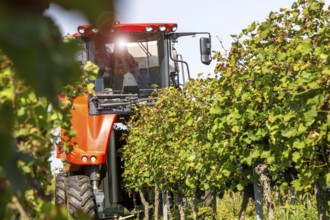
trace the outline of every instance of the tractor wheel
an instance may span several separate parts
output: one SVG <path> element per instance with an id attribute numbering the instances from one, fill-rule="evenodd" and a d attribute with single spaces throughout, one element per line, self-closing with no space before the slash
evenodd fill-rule
<path id="1" fill-rule="evenodd" d="M 71 216 L 76 217 L 79 212 L 82 212 L 88 215 L 93 218 L 95 215 L 96 206 L 95 205 L 92 187 L 91 188 L 90 180 L 88 176 L 80 175 L 74 175 L 76 176 L 71 176 L 67 177 L 66 181 L 67 197 L 67 208 Z"/>
<path id="2" fill-rule="evenodd" d="M 66 203 L 66 176 L 68 176 L 64 173 L 58 173 L 55 178 L 55 204 L 58 205 L 65 205 Z"/>

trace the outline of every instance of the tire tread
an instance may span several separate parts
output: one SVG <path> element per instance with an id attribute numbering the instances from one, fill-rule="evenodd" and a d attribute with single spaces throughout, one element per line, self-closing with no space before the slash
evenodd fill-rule
<path id="1" fill-rule="evenodd" d="M 91 217 L 95 217 L 95 205 L 93 193 L 89 178 L 88 176 L 80 175 L 75 175 L 77 176 L 73 176 L 67 177 L 67 207 L 70 214 L 70 216 L 71 214 L 74 218 L 80 210 L 81 211 L 86 214 L 87 214 Z"/>
<path id="2" fill-rule="evenodd" d="M 66 174 L 64 173 L 60 173 L 56 175 L 55 180 L 55 204 L 58 205 L 65 205 L 66 203 Z"/>

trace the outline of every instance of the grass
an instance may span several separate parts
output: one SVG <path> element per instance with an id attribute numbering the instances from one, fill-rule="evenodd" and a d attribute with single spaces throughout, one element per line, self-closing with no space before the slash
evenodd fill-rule
<path id="1" fill-rule="evenodd" d="M 289 194 L 284 196 L 274 195 L 275 203 L 275 212 L 274 210 L 275 219 L 296 220 L 304 219 L 307 220 L 313 220 L 318 219 L 316 205 L 315 197 L 310 195 L 302 196 L 295 198 Z M 222 199 L 218 199 L 216 218 L 217 220 L 238 219 L 241 204 L 243 197 L 239 192 L 235 193 L 225 193 Z M 246 211 L 246 220 L 252 220 L 256 219 L 256 216 L 254 200 L 250 199 Z M 263 214 L 264 219 L 267 219 L 266 213 L 266 209 L 267 208 L 263 207 Z"/>

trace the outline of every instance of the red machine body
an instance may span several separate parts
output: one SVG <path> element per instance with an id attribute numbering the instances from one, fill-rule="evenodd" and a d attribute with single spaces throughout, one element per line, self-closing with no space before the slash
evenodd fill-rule
<path id="1" fill-rule="evenodd" d="M 70 121 L 75 132 L 76 136 L 69 139 L 69 140 L 68 145 L 73 147 L 73 150 L 66 154 L 60 145 L 57 149 L 57 158 L 61 158 L 62 160 L 72 164 L 79 165 L 91 165 L 104 164 L 106 161 L 106 154 L 108 150 L 110 135 L 117 117 L 117 114 L 95 115 L 89 115 L 87 94 L 75 99 L 73 105 L 73 109 L 71 112 L 72 117 Z M 61 136 L 65 139 L 69 138 L 64 135 L 65 131 L 61 129 Z"/>
<path id="2" fill-rule="evenodd" d="M 110 136 L 112 129 L 117 117 L 117 114 L 110 114 L 90 115 L 89 110 L 89 105 L 88 96 L 84 95 L 75 99 L 73 105 L 71 124 L 76 134 L 76 137 L 71 138 L 67 144 L 73 147 L 73 150 L 66 154 L 61 145 L 57 149 L 57 157 L 71 164 L 80 165 L 96 165 L 105 163 L 107 150 L 109 145 Z M 146 33 L 150 34 L 160 32 L 165 33 L 169 33 L 177 29 L 177 23 L 149 23 L 125 24 L 115 23 L 109 33 L 117 34 L 122 33 L 130 35 L 130 33 Z M 96 36 L 97 30 L 88 25 L 78 26 L 78 33 L 74 34 L 75 37 L 84 37 L 88 36 L 92 37 Z M 69 139 L 63 134 L 66 132 L 62 131 L 61 133 L 62 139 Z"/>

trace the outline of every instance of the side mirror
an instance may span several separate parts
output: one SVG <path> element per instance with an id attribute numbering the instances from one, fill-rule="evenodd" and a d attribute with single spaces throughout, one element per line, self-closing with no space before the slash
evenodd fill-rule
<path id="1" fill-rule="evenodd" d="M 208 65 L 210 64 L 212 60 L 211 53 L 211 40 L 212 39 L 203 37 L 201 38 L 200 39 L 200 45 L 201 61 L 202 63 Z"/>

